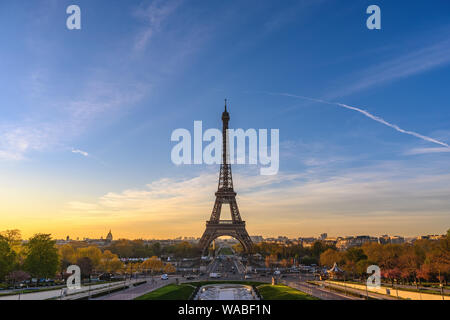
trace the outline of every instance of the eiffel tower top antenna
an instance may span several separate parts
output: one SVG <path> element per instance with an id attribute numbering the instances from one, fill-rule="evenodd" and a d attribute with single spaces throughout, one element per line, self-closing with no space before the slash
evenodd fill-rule
<path id="1" fill-rule="evenodd" d="M 225 112 L 227 112 L 227 100 L 225 97 Z"/>

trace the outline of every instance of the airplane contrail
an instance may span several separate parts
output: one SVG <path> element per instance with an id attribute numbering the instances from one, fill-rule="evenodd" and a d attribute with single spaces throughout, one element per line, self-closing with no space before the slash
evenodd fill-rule
<path id="1" fill-rule="evenodd" d="M 450 148 L 448 144 L 430 137 L 422 135 L 413 131 L 404 130 L 397 125 L 390 123 L 382 118 L 374 115 L 365 110 L 359 108 L 336 102 L 331 102 L 320 99 L 312 98 L 304 96 L 285 93 L 270 93 L 273 94 L 281 95 L 285 96 L 299 98 L 312 101 L 317 102 L 333 105 L 336 105 L 348 109 L 356 111 L 375 121 L 390 127 L 394 129 L 399 132 L 406 134 L 411 135 L 426 141 L 438 144 L 445 147 Z"/>

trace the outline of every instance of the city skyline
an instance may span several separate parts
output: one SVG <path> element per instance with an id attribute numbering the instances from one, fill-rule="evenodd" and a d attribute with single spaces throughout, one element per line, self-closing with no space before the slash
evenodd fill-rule
<path id="1" fill-rule="evenodd" d="M 4 88 L 0 100 L 0 230 L 20 229 L 25 239 L 36 233 L 51 233 L 54 238 L 77 237 L 95 237 L 112 228 L 116 238 L 173 238 L 179 236 L 201 236 L 204 224 L 211 213 L 218 176 L 219 165 L 174 165 L 170 159 L 172 131 L 178 128 L 192 129 L 194 121 L 202 120 L 205 128 L 221 128 L 220 116 L 224 98 L 229 98 L 230 128 L 272 128 L 280 130 L 280 171 L 274 176 L 260 176 L 258 165 L 233 165 L 233 178 L 239 206 L 250 235 L 299 237 L 318 235 L 325 232 L 331 235 L 401 235 L 407 237 L 428 234 L 445 234 L 450 225 L 450 127 L 449 95 L 445 85 L 450 82 L 450 27 L 447 14 L 450 3 L 438 0 L 434 6 L 424 3 L 409 3 L 407 13 L 401 4 L 379 0 L 383 15 L 382 30 L 368 30 L 365 25 L 367 1 L 344 5 L 338 1 L 300 1 L 244 3 L 236 1 L 225 4 L 214 2 L 190 4 L 186 1 L 131 1 L 113 4 L 79 0 L 83 21 L 81 30 L 66 30 L 68 1 L 45 1 L 37 3 L 4 2 L 0 11 L 0 34 L 5 41 L 0 46 L 0 87 Z"/>

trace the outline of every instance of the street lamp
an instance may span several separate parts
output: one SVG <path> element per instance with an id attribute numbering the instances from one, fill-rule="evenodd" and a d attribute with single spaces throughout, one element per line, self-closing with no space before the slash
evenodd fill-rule
<path id="1" fill-rule="evenodd" d="M 442 299 L 445 300 L 444 296 L 443 285 L 441 278 L 440 271 L 441 270 L 437 270 L 439 271 L 439 284 L 441 292 Z"/>
<path id="2" fill-rule="evenodd" d="M 344 283 L 345 295 L 347 295 L 346 279 L 345 272 L 344 274 Z M 367 288 L 367 282 L 366 284 L 366 290 Z"/>
<path id="3" fill-rule="evenodd" d="M 396 292 L 397 300 L 399 298 L 398 294 L 398 290 L 397 281 L 399 280 L 395 279 L 394 280 L 394 286 L 396 290 Z"/>
<path id="4" fill-rule="evenodd" d="M 366 291 L 366 299 L 369 300 L 368 290 L 367 283 L 367 281 L 365 285 Z"/>

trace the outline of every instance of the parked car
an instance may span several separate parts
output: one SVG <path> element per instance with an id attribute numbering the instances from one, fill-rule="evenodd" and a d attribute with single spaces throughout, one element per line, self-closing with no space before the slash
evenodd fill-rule
<path id="1" fill-rule="evenodd" d="M 103 281 L 110 281 L 113 276 L 113 274 L 109 273 L 103 273 L 105 274 L 101 274 L 98 278 Z"/>
<path id="2" fill-rule="evenodd" d="M 161 280 L 168 280 L 169 278 L 167 274 L 162 274 L 161 276 Z"/>
<path id="3" fill-rule="evenodd" d="M 252 276 L 249 274 L 245 274 L 244 279 L 252 279 Z"/>

